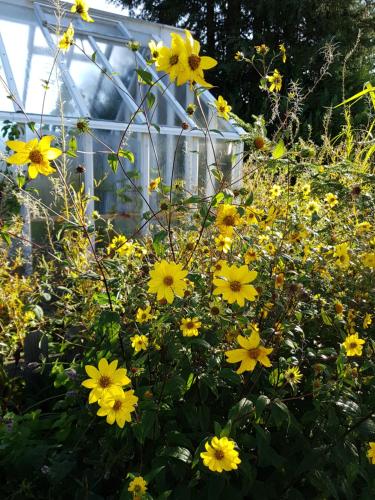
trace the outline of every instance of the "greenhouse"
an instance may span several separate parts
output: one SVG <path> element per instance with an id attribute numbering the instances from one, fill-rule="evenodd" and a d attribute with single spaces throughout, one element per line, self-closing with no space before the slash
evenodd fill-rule
<path id="1" fill-rule="evenodd" d="M 19 124 L 26 142 L 36 136 L 33 124 L 45 134 L 60 137 L 64 134 L 75 134 L 78 120 L 87 119 L 93 134 L 78 134 L 76 152 L 69 160 L 72 183 L 77 165 L 84 165 L 85 191 L 96 196 L 89 204 L 89 212 L 95 210 L 103 216 L 114 220 L 117 229 L 128 232 L 142 222 L 142 217 L 156 202 L 156 196 L 148 192 L 149 181 L 162 173 L 163 182 L 169 184 L 173 173 L 173 181 L 182 181 L 187 191 L 192 194 L 203 192 L 207 195 L 214 194 L 216 179 L 209 174 L 211 169 L 220 168 L 230 186 L 237 184 L 241 176 L 241 155 L 243 148 L 240 138 L 241 131 L 231 120 L 227 121 L 211 113 L 210 132 L 203 133 L 203 122 L 187 113 L 186 108 L 197 99 L 188 85 L 177 86 L 162 79 L 149 63 L 149 40 L 169 44 L 171 31 L 180 31 L 170 27 L 97 10 L 90 10 L 95 23 L 86 23 L 75 17 L 75 46 L 65 54 L 57 51 L 58 35 L 67 29 L 72 17 L 69 6 L 57 12 L 53 5 L 29 0 L 0 0 L 0 126 L 3 131 L 0 146 L 4 152 L 4 126 L 14 123 Z M 120 145 L 134 154 L 134 163 L 124 160 L 129 176 L 125 177 L 123 170 L 112 171 L 108 165 L 108 151 Z M 145 91 L 139 76 L 143 70 L 159 83 L 153 87 L 155 105 L 145 106 Z M 49 178 L 40 176 L 30 184 L 37 189 L 44 203 L 51 206 Z M 200 104 L 205 113 L 210 113 L 214 98 L 209 91 L 201 93 Z"/>

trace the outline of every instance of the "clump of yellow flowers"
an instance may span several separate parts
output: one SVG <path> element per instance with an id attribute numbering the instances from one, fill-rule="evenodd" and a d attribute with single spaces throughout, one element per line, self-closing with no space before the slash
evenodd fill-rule
<path id="1" fill-rule="evenodd" d="M 97 402 L 100 407 L 97 412 L 97 416 L 105 416 L 107 423 L 111 425 L 116 422 L 119 427 L 123 428 L 126 422 L 131 422 L 131 413 L 135 411 L 135 407 L 138 401 L 138 397 L 134 395 L 134 390 L 123 391 L 123 387 L 129 385 L 131 381 L 128 377 L 124 368 L 117 368 L 118 360 L 114 360 L 109 365 L 107 359 L 101 358 L 98 364 L 98 368 L 91 365 L 86 365 L 85 369 L 90 378 L 83 381 L 82 385 L 91 390 L 89 396 L 89 404 Z"/>

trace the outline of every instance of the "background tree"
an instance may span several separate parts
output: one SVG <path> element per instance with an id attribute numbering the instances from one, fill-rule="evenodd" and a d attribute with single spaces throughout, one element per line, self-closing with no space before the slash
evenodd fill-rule
<path id="1" fill-rule="evenodd" d="M 238 49 L 251 56 L 255 45 L 264 43 L 277 52 L 279 43 L 284 43 L 289 57 L 285 65 L 279 60 L 275 63 L 284 77 L 283 93 L 289 81 L 298 80 L 304 89 L 310 88 L 318 77 L 324 61 L 323 46 L 328 42 L 335 44 L 337 55 L 327 74 L 306 101 L 302 117 L 304 132 L 311 126 L 317 135 L 326 108 L 342 101 L 343 93 L 348 96 L 360 90 L 365 82 L 373 78 L 375 63 L 375 8 L 372 0 L 287 0 L 281 2 L 277 0 L 208 0 L 204 1 L 196 0 L 144 0 L 140 10 L 138 0 L 109 0 L 114 3 L 127 6 L 132 14 L 151 21 L 164 23 L 189 29 L 200 39 L 207 54 L 215 55 L 220 63 L 209 80 L 220 85 L 220 91 L 231 103 L 235 112 L 245 120 L 250 120 L 253 114 L 267 113 L 267 102 L 264 98 L 264 94 L 259 88 L 259 75 L 247 65 L 240 64 L 232 58 Z M 355 108 L 356 114 L 354 123 L 359 125 L 367 121 L 364 100 Z M 342 86 L 342 71 L 345 58 L 353 47 L 357 47 L 345 65 L 345 82 Z M 339 110 L 333 118 L 333 124 L 340 124 Z"/>

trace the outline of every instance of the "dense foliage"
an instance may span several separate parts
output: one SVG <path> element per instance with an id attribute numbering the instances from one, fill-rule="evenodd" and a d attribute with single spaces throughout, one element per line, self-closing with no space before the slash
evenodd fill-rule
<path id="1" fill-rule="evenodd" d="M 12 499 L 220 499 L 372 499 L 375 491 L 375 367 L 374 308 L 375 239 L 374 235 L 375 189 L 373 127 L 354 133 L 349 106 L 359 98 L 375 97 L 370 84 L 362 94 L 343 105 L 345 124 L 340 135 L 333 140 L 324 129 L 322 146 L 297 138 L 294 119 L 276 109 L 280 81 L 275 73 L 263 72 L 261 86 L 269 93 L 281 125 L 272 136 L 262 115 L 246 124 L 244 166 L 241 182 L 224 177 L 219 164 L 206 166 L 216 190 L 212 195 L 188 192 L 180 179 L 152 178 L 149 189 L 158 210 L 143 215 L 150 232 L 139 240 L 115 232 L 111 223 L 96 212 L 89 218 L 84 186 L 69 184 L 65 172 L 74 152 L 72 136 L 49 137 L 30 122 L 37 138 L 22 142 L 15 123 L 4 160 L 12 171 L 2 171 L 6 195 L 1 190 L 0 303 L 0 417 L 0 465 L 8 479 L 0 484 L 0 497 Z M 173 34 L 171 47 L 158 48 L 151 44 L 151 63 L 181 84 L 191 84 L 198 103 L 203 87 L 208 85 L 204 71 L 216 61 L 202 57 L 189 31 L 184 38 Z M 51 191 L 63 209 L 56 220 L 54 210 L 45 206 L 48 245 L 33 245 L 33 270 L 26 274 L 21 242 L 25 244 L 18 204 L 37 204 L 36 194 L 28 182 L 39 174 L 51 179 Z M 226 121 L 232 114 L 229 103 L 221 97 L 208 112 Z M 132 153 L 119 148 L 108 153 L 109 166 L 117 170 Z M 75 43 L 72 25 L 59 39 L 59 50 L 68 50 Z M 92 21 L 86 1 L 76 0 L 74 9 L 87 22 Z M 139 85 L 151 92 L 154 84 L 151 73 L 141 71 Z M 94 135 L 87 120 L 80 120 L 74 133 Z M 203 127 L 202 133 L 209 140 L 215 132 Z M 168 64 L 176 55 L 180 58 L 181 66 Z"/>

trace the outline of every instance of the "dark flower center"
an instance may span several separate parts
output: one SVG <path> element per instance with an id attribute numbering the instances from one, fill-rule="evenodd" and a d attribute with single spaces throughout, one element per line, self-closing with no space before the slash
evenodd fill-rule
<path id="1" fill-rule="evenodd" d="M 211 314 L 216 315 L 218 315 L 220 311 L 218 307 L 214 306 L 211 309 Z"/>
<path id="2" fill-rule="evenodd" d="M 357 347 L 357 343 L 353 342 L 352 342 L 349 344 L 349 348 L 352 349 L 358 348 Z"/>
<path id="3" fill-rule="evenodd" d="M 165 276 L 163 281 L 166 286 L 172 286 L 172 285 L 174 281 L 173 282 L 173 277 L 169 276 Z"/>
<path id="4" fill-rule="evenodd" d="M 109 386 L 111 382 L 111 379 L 107 376 L 101 376 L 99 380 L 99 385 L 103 388 L 105 388 Z"/>
<path id="5" fill-rule="evenodd" d="M 199 68 L 201 60 L 201 59 L 199 56 L 195 55 L 191 55 L 188 59 L 188 61 L 190 68 L 194 71 Z"/>
<path id="6" fill-rule="evenodd" d="M 216 450 L 215 453 L 215 458 L 218 460 L 222 460 L 224 458 L 224 454 L 223 451 L 219 450 Z"/>
<path id="7" fill-rule="evenodd" d="M 193 329 L 195 326 L 194 322 L 191 321 L 186 324 L 186 328 L 191 329 Z"/>
<path id="8" fill-rule="evenodd" d="M 34 150 L 30 152 L 29 157 L 29 158 L 33 164 L 34 163 L 39 164 L 43 162 L 43 157 L 42 153 L 38 150 Z"/>
<path id="9" fill-rule="evenodd" d="M 249 350 L 248 354 L 251 359 L 257 359 L 259 356 L 259 352 L 260 352 L 258 348 L 254 349 Z"/>
<path id="10" fill-rule="evenodd" d="M 232 281 L 230 284 L 230 289 L 234 292 L 239 292 L 241 289 L 241 283 L 238 281 Z"/>
<path id="11" fill-rule="evenodd" d="M 235 222 L 235 220 L 233 216 L 232 215 L 228 215 L 223 218 L 223 224 L 227 226 L 234 226 Z"/>
<path id="12" fill-rule="evenodd" d="M 113 409 L 115 411 L 119 411 L 121 409 L 122 403 L 120 400 L 116 400 L 114 404 Z"/>
<path id="13" fill-rule="evenodd" d="M 169 62 L 171 66 L 176 65 L 179 61 L 179 56 L 176 54 L 175 54 L 171 56 Z"/>

